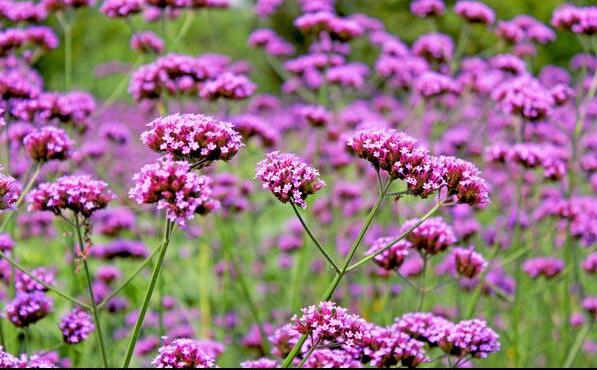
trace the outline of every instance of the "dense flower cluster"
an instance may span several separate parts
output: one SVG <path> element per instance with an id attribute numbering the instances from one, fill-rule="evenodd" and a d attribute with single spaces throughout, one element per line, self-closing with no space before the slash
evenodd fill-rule
<path id="1" fill-rule="evenodd" d="M 135 50 L 141 53 L 152 54 L 161 54 L 164 50 L 165 47 L 164 42 L 161 38 L 154 33 L 150 31 L 146 31 L 133 34 L 130 43 L 131 49 Z"/>
<path id="2" fill-rule="evenodd" d="M 135 184 L 129 193 L 130 198 L 141 204 L 157 204 L 158 209 L 164 209 L 169 219 L 183 225 L 197 214 L 204 215 L 210 213 L 220 205 L 211 196 L 210 178 L 204 176 L 200 176 L 190 171 L 191 167 L 187 162 L 173 160 L 170 156 L 160 158 L 156 163 L 145 165 L 133 178 Z"/>
<path id="3" fill-rule="evenodd" d="M 75 308 L 63 317 L 60 321 L 59 328 L 62 333 L 64 342 L 67 344 L 77 344 L 82 342 L 88 338 L 91 333 L 96 329 L 90 314 L 79 308 Z"/>
<path id="4" fill-rule="evenodd" d="M 319 172 L 311 167 L 294 154 L 286 153 L 282 153 L 277 150 L 268 154 L 265 159 L 258 163 L 256 171 L 256 177 L 262 184 L 263 189 L 270 190 L 278 200 L 283 203 L 290 202 L 304 208 L 306 207 L 306 198 L 320 190 L 326 184 L 319 177 Z"/>
<path id="5" fill-rule="evenodd" d="M 49 126 L 48 127 L 44 127 L 27 135 L 23 141 L 25 147 L 31 159 L 37 162 L 44 162 L 52 160 L 64 160 L 69 158 L 74 145 L 74 143 L 68 136 L 65 130 Z"/>
<path id="6" fill-rule="evenodd" d="M 452 251 L 458 273 L 463 276 L 469 278 L 473 278 L 478 276 L 488 267 L 488 263 L 481 254 L 477 253 L 471 248 L 454 248 Z"/>
<path id="7" fill-rule="evenodd" d="M 152 365 L 158 368 L 211 368 L 215 367 L 215 360 L 221 352 L 221 349 L 214 351 L 213 346 L 210 345 L 206 347 L 205 342 L 196 340 L 182 338 L 177 339 L 166 345 L 160 347 L 158 356 L 152 361 Z"/>
<path id="8" fill-rule="evenodd" d="M 48 315 L 53 309 L 53 300 L 45 295 L 44 293 L 38 291 L 30 293 L 18 293 L 14 299 L 6 304 L 6 317 L 15 327 L 23 328 L 35 323 Z"/>
<path id="9" fill-rule="evenodd" d="M 554 105 L 554 100 L 552 94 L 535 79 L 527 75 L 523 75 L 514 79 L 506 81 L 496 87 L 492 94 L 492 98 L 497 101 L 504 112 L 520 116 L 524 119 L 530 121 L 536 121 L 544 119 L 551 111 Z"/>
<path id="10" fill-rule="evenodd" d="M 70 210 L 76 214 L 80 214 L 85 217 L 89 217 L 96 211 L 106 208 L 109 202 L 115 199 L 115 195 L 108 189 L 108 185 L 104 182 L 92 179 L 91 176 L 85 175 L 80 176 L 64 176 L 51 183 L 45 183 L 41 184 L 28 195 L 27 200 L 29 204 L 29 210 L 36 211 L 51 211 L 56 214 L 60 214 L 64 210 Z"/>
<path id="11" fill-rule="evenodd" d="M 456 242 L 456 238 L 453 229 L 440 217 L 434 217 L 429 219 L 422 224 L 418 226 L 405 238 L 411 243 L 413 247 L 425 254 L 436 254 L 446 250 Z M 407 231 L 420 220 L 416 219 L 412 219 L 405 222 L 402 226 L 402 231 Z"/>
<path id="12" fill-rule="evenodd" d="M 243 145 L 241 137 L 234 129 L 232 124 L 218 120 L 209 116 L 198 114 L 175 114 L 156 119 L 148 124 L 150 130 L 144 132 L 141 137 L 142 142 L 150 147 L 154 151 L 173 155 L 176 159 L 185 159 L 194 163 L 204 163 L 219 160 L 229 161 Z"/>
<path id="13" fill-rule="evenodd" d="M 564 262 L 559 259 L 551 257 L 537 257 L 526 260 L 523 264 L 523 270 L 532 278 L 536 278 L 540 276 L 543 276 L 547 278 L 552 278 L 562 272 L 564 268 Z"/>
<path id="14" fill-rule="evenodd" d="M 448 353 L 458 356 L 462 356 L 469 355 L 474 358 L 485 358 L 492 353 L 500 350 L 499 336 L 492 329 L 488 327 L 485 321 L 476 319 L 464 321 L 454 325 L 447 330 L 447 334 L 440 340 L 440 347 Z"/>
<path id="15" fill-rule="evenodd" d="M 459 0 L 456 4 L 454 8 L 455 13 L 456 13 L 469 22 L 474 23 L 481 23 L 487 25 L 492 24 L 495 20 L 495 13 L 491 8 L 480 2 L 464 0 Z"/>
<path id="16" fill-rule="evenodd" d="M 20 195 L 20 189 L 15 179 L 10 176 L 5 175 L 0 172 L 0 211 L 14 208 L 18 199 Z"/>
<path id="17" fill-rule="evenodd" d="M 17 270 L 15 278 L 15 289 L 19 292 L 29 293 L 38 292 L 46 292 L 47 288 L 32 278 L 28 275 Z M 34 277 L 48 285 L 52 285 L 55 283 L 56 271 L 55 269 L 49 269 L 41 267 L 32 270 L 31 273 Z"/>
<path id="18" fill-rule="evenodd" d="M 344 308 L 338 306 L 332 302 L 322 302 L 317 305 L 310 306 L 302 309 L 302 313 L 301 317 L 295 316 L 291 319 L 293 328 L 302 334 L 309 334 L 313 339 L 315 343 L 325 340 L 329 340 L 342 343 L 345 347 L 352 347 L 364 344 L 371 339 L 371 334 L 366 321 L 361 318 L 357 315 L 351 314 Z"/>

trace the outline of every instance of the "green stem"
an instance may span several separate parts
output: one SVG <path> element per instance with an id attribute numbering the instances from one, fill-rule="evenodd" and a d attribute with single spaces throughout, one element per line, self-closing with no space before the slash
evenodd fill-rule
<path id="1" fill-rule="evenodd" d="M 171 233 L 174 225 L 169 219 L 166 219 L 164 237 L 161 247 L 159 248 L 160 253 L 153 270 L 152 276 L 143 301 L 142 306 L 133 331 L 127 350 L 122 368 L 128 368 L 143 324 L 157 281 L 159 277 L 168 246 L 170 242 Z"/>
<path id="2" fill-rule="evenodd" d="M 116 296 L 130 284 L 149 264 L 158 253 L 161 249 L 161 245 L 160 247 L 156 248 L 152 253 L 124 283 L 123 283 L 109 295 L 100 303 L 98 304 L 98 308 L 100 309 Z"/>
<path id="3" fill-rule="evenodd" d="M 572 365 L 578 353 L 589 334 L 593 326 L 594 320 L 592 319 L 591 323 L 584 326 L 582 330 L 578 332 L 575 341 L 566 358 L 563 368 L 570 368 Z"/>
<path id="4" fill-rule="evenodd" d="M 109 368 L 105 346 L 102 332 L 101 323 L 93 289 L 91 275 L 89 270 L 87 261 L 86 256 L 82 257 L 83 264 L 87 285 L 89 295 L 91 303 L 92 312 L 96 328 L 101 355 L 104 367 Z M 77 235 L 79 244 L 80 252 L 83 253 L 85 248 L 81 231 L 80 223 L 78 215 L 75 215 L 75 222 Z"/>
<path id="5" fill-rule="evenodd" d="M 344 276 L 348 271 L 349 265 L 372 221 L 381 206 L 386 194 L 393 182 L 390 180 L 381 194 L 379 194 L 378 199 L 368 215 L 357 237 L 353 243 L 347 256 L 343 267 L 339 274 L 337 273 L 320 301 L 328 301 L 332 296 L 337 287 Z M 291 351 L 285 359 L 281 367 L 284 368 L 288 368 L 301 349 L 307 338 L 307 335 L 302 335 Z"/>
<path id="6" fill-rule="evenodd" d="M 327 252 L 324 247 L 323 247 L 312 233 L 300 214 L 296 206 L 293 202 L 290 202 L 294 212 L 299 220 L 302 226 L 312 241 L 316 246 L 325 258 L 331 265 L 337 273 L 340 273 L 340 269 L 329 254 Z"/>
<path id="7" fill-rule="evenodd" d="M 91 307 L 80 301 L 65 293 L 53 286 L 48 284 L 41 280 L 31 273 L 29 272 L 15 261 L 2 252 L 0 252 L 0 258 L 6 260 L 11 266 L 20 271 L 39 284 L 50 291 L 67 300 L 74 304 L 91 311 Z"/>
<path id="8" fill-rule="evenodd" d="M 474 291 L 473 296 L 466 310 L 465 319 L 470 318 L 474 313 L 476 309 L 477 303 L 480 297 L 485 279 L 497 256 L 500 250 L 500 246 L 497 242 L 490 257 L 489 264 L 486 269 L 481 276 L 478 284 Z"/>
<path id="9" fill-rule="evenodd" d="M 56 17 L 60 24 L 64 34 L 64 55 L 65 59 L 64 62 L 64 87 L 65 91 L 69 91 L 71 87 L 72 81 L 72 27 L 69 23 L 65 18 L 62 12 L 57 12 Z"/>
<path id="10" fill-rule="evenodd" d="M 181 42 L 188 32 L 189 31 L 194 19 L 195 19 L 195 11 L 191 11 L 187 13 L 185 20 L 179 32 L 173 42 L 173 46 L 174 50 L 176 50 Z"/>
<path id="11" fill-rule="evenodd" d="M 428 258 L 429 258 L 427 254 L 423 254 L 422 259 L 423 257 L 423 261 L 422 280 L 421 285 L 420 298 L 418 308 L 419 313 L 423 310 L 427 291 L 426 282 L 427 276 Z"/>

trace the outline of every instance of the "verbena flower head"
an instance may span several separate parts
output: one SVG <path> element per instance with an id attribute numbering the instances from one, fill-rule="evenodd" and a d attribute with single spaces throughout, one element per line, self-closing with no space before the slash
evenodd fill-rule
<path id="1" fill-rule="evenodd" d="M 157 209 L 164 209 L 169 219 L 183 225 L 197 214 L 204 215 L 210 213 L 220 205 L 211 196 L 210 179 L 204 176 L 200 176 L 191 171 L 190 164 L 184 161 L 176 161 L 167 156 L 161 158 L 155 163 L 144 166 L 133 178 L 135 184 L 129 192 L 130 198 L 141 204 L 157 204 Z"/>
<path id="2" fill-rule="evenodd" d="M 38 291 L 30 293 L 18 293 L 14 299 L 6 304 L 6 317 L 15 327 L 24 328 L 46 317 L 53 309 L 53 300 L 45 295 L 44 293 Z"/>
<path id="3" fill-rule="evenodd" d="M 452 40 L 449 36 L 438 33 L 431 33 L 419 37 L 412 46 L 412 50 L 415 55 L 422 57 L 433 63 L 442 63 L 450 61 L 453 55 L 454 47 Z"/>
<path id="4" fill-rule="evenodd" d="M 374 258 L 375 263 L 384 269 L 390 271 L 395 270 L 400 267 L 409 253 L 412 244 L 405 240 L 403 240 L 396 243 L 392 244 L 390 248 L 381 253 Z M 392 240 L 397 239 L 394 237 L 382 237 L 375 240 L 371 247 L 367 250 L 366 255 L 371 255 L 381 250 L 389 244 Z"/>
<path id="5" fill-rule="evenodd" d="M 215 359 L 220 354 L 206 349 L 202 341 L 183 338 L 176 339 L 170 343 L 159 348 L 159 355 L 150 363 L 158 368 L 211 368 L 215 367 Z"/>
<path id="6" fill-rule="evenodd" d="M 130 42 L 131 49 L 139 52 L 145 54 L 160 54 L 164 51 L 165 45 L 163 40 L 159 36 L 154 33 L 150 31 L 144 31 L 132 35 Z"/>
<path id="7" fill-rule="evenodd" d="M 570 4 L 565 4 L 555 9 L 551 20 L 551 24 L 556 27 L 579 34 L 592 35 L 597 34 L 597 7 L 593 6 L 578 7 Z"/>
<path id="8" fill-rule="evenodd" d="M 257 87 L 249 78 L 244 75 L 230 72 L 224 72 L 214 79 L 205 83 L 200 92 L 201 97 L 208 100 L 215 100 L 219 98 L 223 98 L 233 100 L 240 100 L 248 98 L 256 91 Z"/>
<path id="9" fill-rule="evenodd" d="M 20 188 L 17 182 L 13 177 L 5 175 L 0 172 L 0 211 L 14 208 L 18 199 L 20 195 Z"/>
<path id="10" fill-rule="evenodd" d="M 272 349 L 271 351 L 273 355 L 279 358 L 285 358 L 289 354 L 293 347 L 298 341 L 301 335 L 298 331 L 293 328 L 291 324 L 286 324 L 273 332 L 268 338 L 268 339 L 272 345 Z"/>
<path id="11" fill-rule="evenodd" d="M 520 116 L 529 121 L 537 121 L 546 117 L 552 110 L 554 104 L 554 100 L 550 91 L 543 86 L 535 79 L 527 74 L 514 79 L 506 81 L 496 87 L 492 94 L 492 98 L 497 101 L 503 111 L 507 113 Z"/>
<path id="12" fill-rule="evenodd" d="M 46 292 L 48 289 L 43 285 L 31 278 L 30 276 L 19 271 L 17 271 L 15 277 L 15 289 L 19 292 L 29 293 L 36 292 Z M 32 270 L 31 273 L 33 276 L 47 284 L 52 285 L 55 283 L 56 271 L 55 269 L 50 269 L 41 267 Z"/>
<path id="13" fill-rule="evenodd" d="M 89 313 L 80 308 L 75 308 L 64 316 L 60 321 L 59 326 L 60 331 L 62 332 L 63 340 L 66 344 L 77 344 L 86 340 L 95 329 L 92 317 Z"/>
<path id="14" fill-rule="evenodd" d="M 74 143 L 68 136 L 65 130 L 49 126 L 48 126 L 32 132 L 25 137 L 23 141 L 26 150 L 31 159 L 37 162 L 46 162 L 52 160 L 65 160 L 69 158 L 73 149 Z"/>
<path id="15" fill-rule="evenodd" d="M 483 207 L 489 203 L 489 187 L 485 180 L 480 177 L 481 173 L 474 164 L 454 157 L 443 156 L 439 160 L 443 163 L 444 173 L 444 178 L 449 196 L 455 196 L 459 203 L 467 204 L 473 206 Z"/>
<path id="16" fill-rule="evenodd" d="M 241 136 L 235 131 L 231 123 L 220 121 L 210 116 L 199 114 L 174 114 L 165 117 L 161 117 L 149 123 L 150 130 L 144 132 L 141 136 L 141 141 L 156 152 L 170 154 L 177 159 L 185 159 L 193 163 L 201 163 L 205 164 L 217 160 L 229 161 L 243 145 Z"/>
<path id="17" fill-rule="evenodd" d="M 8 233 L 1 233 L 0 236 L 0 252 L 5 253 L 9 253 L 13 249 L 15 245 L 15 242 Z"/>
<path id="18" fill-rule="evenodd" d="M 597 296 L 588 296 L 583 300 L 582 305 L 583 309 L 593 317 L 593 320 L 597 319 Z"/>
<path id="19" fill-rule="evenodd" d="M 454 248 L 452 251 L 453 257 L 455 261 L 456 268 L 459 274 L 465 277 L 469 278 L 473 278 L 478 276 L 487 268 L 488 264 L 482 255 L 476 252 L 471 248 Z"/>
<path id="20" fill-rule="evenodd" d="M 149 250 L 142 241 L 125 239 L 117 239 L 105 244 L 101 244 L 95 245 L 91 252 L 91 256 L 105 260 L 112 260 L 118 258 L 143 259 L 149 256 Z"/>
<path id="21" fill-rule="evenodd" d="M 70 210 L 76 214 L 80 214 L 84 217 L 89 217 L 96 211 L 106 208 L 109 202 L 117 197 L 108 189 L 108 185 L 104 182 L 96 180 L 87 175 L 81 175 L 79 176 L 64 176 L 51 183 L 45 183 L 41 184 L 28 195 L 27 199 L 30 211 L 51 211 L 56 214 L 60 214 L 64 210 Z"/>
<path id="22" fill-rule="evenodd" d="M 422 97 L 428 99 L 447 94 L 453 94 L 457 95 L 460 94 L 461 89 L 458 83 L 447 76 L 429 71 L 422 74 L 415 82 L 415 89 Z"/>
<path id="23" fill-rule="evenodd" d="M 454 324 L 442 317 L 430 313 L 417 312 L 413 313 L 408 313 L 401 316 L 396 319 L 392 327 L 396 330 L 407 334 L 414 339 L 425 342 L 431 345 L 437 345 L 442 336 L 443 331 L 447 328 L 453 326 Z"/>
<path id="24" fill-rule="evenodd" d="M 410 5 L 410 10 L 415 16 L 423 18 L 434 17 L 441 16 L 445 11 L 445 3 L 441 0 L 413 0 Z"/>
<path id="25" fill-rule="evenodd" d="M 304 364 L 304 368 L 361 368 L 362 364 L 349 353 L 345 351 L 341 350 L 319 349 L 314 351 Z"/>
<path id="26" fill-rule="evenodd" d="M 564 267 L 564 263 L 562 260 L 552 257 L 534 257 L 526 260 L 523 264 L 523 270 L 532 278 L 536 278 L 540 276 L 544 276 L 546 278 L 552 278 L 556 276 L 563 271 Z"/>
<path id="27" fill-rule="evenodd" d="M 143 0 L 105 0 L 100 9 L 100 11 L 110 18 L 124 18 L 141 12 L 143 8 Z"/>
<path id="28" fill-rule="evenodd" d="M 492 24 L 495 20 L 495 13 L 491 8 L 484 4 L 480 2 L 475 1 L 459 0 L 456 4 L 454 8 L 455 13 L 457 14 L 467 21 L 471 23 L 481 23 L 487 25 Z"/>
<path id="29" fill-rule="evenodd" d="M 329 340 L 342 342 L 348 348 L 364 344 L 372 337 L 367 324 L 363 319 L 356 315 L 348 313 L 346 309 L 338 306 L 332 302 L 322 302 L 317 305 L 313 305 L 302 309 L 302 314 L 300 318 L 296 315 L 291 319 L 293 328 L 302 334 L 307 334 L 311 336 L 315 342 L 322 340 Z"/>
<path id="30" fill-rule="evenodd" d="M 594 274 L 597 273 L 597 252 L 593 252 L 582 262 L 581 266 L 586 272 L 590 274 Z"/>
<path id="31" fill-rule="evenodd" d="M 282 153 L 277 151 L 266 154 L 266 158 L 258 163 L 256 171 L 256 177 L 261 183 L 263 189 L 270 190 L 279 201 L 283 203 L 291 202 L 303 208 L 306 207 L 306 199 L 309 195 L 314 194 L 322 188 L 326 184 L 319 177 L 319 172 L 315 169 L 311 167 L 296 155 L 289 153 Z"/>
<path id="32" fill-rule="evenodd" d="M 245 361 L 240 364 L 241 368 L 278 368 L 279 366 L 277 361 L 267 358 L 261 358 L 257 360 Z"/>
<path id="33" fill-rule="evenodd" d="M 487 358 L 489 354 L 499 351 L 500 349 L 499 335 L 495 333 L 492 329 L 488 327 L 486 321 L 475 319 L 471 320 L 462 321 L 449 328 L 444 338 L 441 339 L 440 344 L 441 348 L 447 353 L 457 356 L 464 356 L 469 355 L 474 358 Z"/>
<path id="34" fill-rule="evenodd" d="M 370 362 L 372 366 L 380 368 L 389 368 L 398 365 L 410 368 L 416 367 L 422 363 L 430 361 L 425 352 L 425 343 L 415 339 L 403 332 L 395 330 L 393 326 L 389 328 L 376 328 L 372 330 L 372 339 L 369 348 L 365 348 L 365 355 L 371 358 Z"/>
<path id="35" fill-rule="evenodd" d="M 425 254 L 437 254 L 446 250 L 456 242 L 456 238 L 453 229 L 440 217 L 431 217 L 422 224 L 415 228 L 406 238 L 412 244 L 413 247 Z M 401 229 L 405 231 L 409 229 L 420 220 L 416 219 L 412 219 L 407 221 L 402 225 Z"/>

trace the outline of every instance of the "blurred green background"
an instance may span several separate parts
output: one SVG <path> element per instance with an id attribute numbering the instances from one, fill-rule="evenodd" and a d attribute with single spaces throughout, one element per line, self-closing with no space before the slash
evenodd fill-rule
<path id="1" fill-rule="evenodd" d="M 283 36 L 297 45 L 299 49 L 304 48 L 304 40 L 291 24 L 299 11 L 296 0 L 286 0 L 281 10 L 268 21 L 259 20 L 253 13 L 251 1 L 236 1 L 237 6 L 227 10 L 203 10 L 198 13 L 183 41 L 176 47 L 168 43 L 168 51 L 193 54 L 212 52 L 223 53 L 235 59 L 244 59 L 250 61 L 254 67 L 252 77 L 258 83 L 261 92 L 276 92 L 280 81 L 269 67 L 261 52 L 248 48 L 247 39 L 252 30 L 259 27 L 273 27 Z M 74 87 L 90 91 L 102 100 L 110 96 L 126 76 L 123 72 L 100 77 L 95 71 L 107 63 L 124 63 L 130 65 L 141 60 L 129 47 L 131 28 L 122 20 L 107 18 L 96 9 L 84 9 L 76 12 L 72 18 L 73 33 Z M 413 16 L 408 12 L 410 0 L 337 0 L 337 8 L 340 14 L 364 13 L 382 19 L 388 29 L 410 44 L 419 35 L 431 30 L 427 22 Z M 529 14 L 548 24 L 553 9 L 564 2 L 559 0 L 485 0 L 487 4 L 494 8 L 498 19 L 508 19 L 523 13 Z M 532 68 L 535 72 L 548 63 L 567 67 L 570 57 L 583 49 L 573 35 L 558 32 L 558 40 L 548 45 L 539 47 L 537 57 L 532 60 Z M 48 89 L 63 90 L 63 66 L 64 50 L 61 43 L 60 48 L 49 53 L 38 62 L 37 66 L 44 76 Z M 474 26 L 473 41 L 468 43 L 467 54 L 476 53 L 494 44 L 497 40 L 493 33 L 480 26 Z M 454 14 L 448 13 L 437 22 L 439 30 L 450 35 L 457 41 L 462 23 Z M 353 59 L 371 62 L 376 58 L 366 46 L 366 40 L 358 40 L 354 46 Z M 135 30 L 152 30 L 161 35 L 162 29 L 158 23 L 147 23 L 138 15 L 133 21 Z M 165 28 L 171 42 L 186 19 L 184 13 L 176 20 L 170 20 Z M 48 21 L 62 39 L 62 30 L 54 18 Z M 147 56 L 142 62 L 147 63 L 156 57 Z M 447 6 L 451 7 L 455 1 L 446 1 Z M 124 93 L 121 98 L 129 99 L 128 94 Z M 577 4 L 587 3 L 576 0 Z"/>

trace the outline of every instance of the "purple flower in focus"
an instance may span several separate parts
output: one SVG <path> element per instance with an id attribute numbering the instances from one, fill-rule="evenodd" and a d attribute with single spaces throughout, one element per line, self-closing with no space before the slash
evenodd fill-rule
<path id="1" fill-rule="evenodd" d="M 75 308 L 63 317 L 60 321 L 59 328 L 62 333 L 64 342 L 71 345 L 80 343 L 87 339 L 91 333 L 96 329 L 90 314 L 80 308 Z"/>

